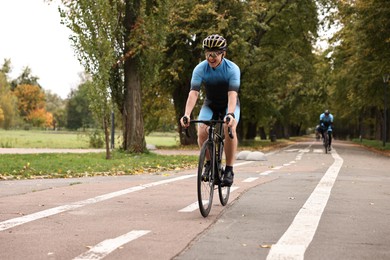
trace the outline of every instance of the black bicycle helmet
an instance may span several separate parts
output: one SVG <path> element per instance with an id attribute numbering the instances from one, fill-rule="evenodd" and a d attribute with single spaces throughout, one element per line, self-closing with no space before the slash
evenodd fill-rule
<path id="1" fill-rule="evenodd" d="M 203 49 L 206 50 L 226 50 L 227 46 L 227 44 L 226 39 L 221 36 L 217 34 L 213 34 L 206 37 L 203 41 Z"/>

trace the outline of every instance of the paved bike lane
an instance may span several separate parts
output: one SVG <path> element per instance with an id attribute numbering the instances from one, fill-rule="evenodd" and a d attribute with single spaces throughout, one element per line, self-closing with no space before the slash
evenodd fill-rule
<path id="1" fill-rule="evenodd" d="M 104 259 L 128 259 L 130 254 L 132 259 L 170 259 L 179 253 L 196 237 L 216 222 L 226 207 L 220 206 L 217 194 L 209 217 L 204 219 L 197 209 L 186 212 L 181 210 L 196 202 L 196 186 L 195 169 L 186 171 L 163 173 L 158 175 L 130 176 L 61 180 L 59 184 L 50 183 L 54 180 L 39 180 L 23 181 L 23 188 L 17 192 L 19 182 L 1 182 L 2 186 L 14 192 L 8 192 L 3 189 L 0 201 L 0 247 L 4 249 L 0 253 L 0 259 L 22 259 L 28 256 L 31 259 L 70 259 L 87 253 L 88 249 L 106 240 L 133 234 L 132 232 L 147 231 L 142 237 L 120 246 L 108 254 Z M 272 168 L 271 162 L 238 162 L 236 179 L 230 199 L 230 204 L 251 188 L 273 180 L 275 178 L 260 174 Z"/>
<path id="2" fill-rule="evenodd" d="M 389 219 L 390 209 L 388 202 L 390 195 L 385 187 L 390 187 L 390 178 L 383 169 L 389 169 L 390 165 L 388 158 L 368 152 L 363 149 L 343 144 L 336 141 L 331 155 L 326 155 L 320 152 L 321 145 L 314 143 L 308 149 L 300 144 L 279 152 L 279 157 L 287 157 L 291 153 L 296 153 L 298 160 L 300 151 L 303 159 L 295 164 L 291 164 L 271 173 L 275 180 L 255 187 L 249 190 L 229 207 L 213 226 L 192 242 L 190 246 L 173 259 L 177 260 L 200 259 L 289 259 L 389 259 L 390 251 L 386 245 L 390 244 Z M 338 176 L 330 188 L 331 192 L 329 199 L 323 212 L 318 212 L 318 201 L 314 199 L 314 209 L 310 210 L 306 205 L 310 195 L 318 191 L 321 197 L 325 194 L 322 186 L 317 190 L 322 178 L 330 172 L 339 171 Z M 273 257 L 269 255 L 271 247 L 279 242 L 288 232 L 297 220 L 300 213 L 306 210 L 311 211 L 306 221 L 301 222 L 291 240 L 293 247 L 285 247 L 284 256 Z M 300 248 L 304 254 L 296 254 L 297 247 L 293 244 L 306 239 L 313 214 L 321 215 L 318 226 L 314 230 L 314 238 L 310 238 L 307 248 Z M 340 157 L 344 158 L 344 164 L 338 162 Z M 331 185 L 327 179 L 323 186 Z M 341 157 L 336 152 L 340 151 Z"/>

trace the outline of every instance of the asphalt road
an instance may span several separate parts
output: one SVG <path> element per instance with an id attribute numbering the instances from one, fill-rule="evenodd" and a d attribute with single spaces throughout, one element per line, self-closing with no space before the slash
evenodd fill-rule
<path id="1" fill-rule="evenodd" d="M 304 142 L 267 154 L 267 161 L 237 161 L 235 168 L 235 180 L 229 204 L 225 207 L 221 206 L 216 196 L 210 215 L 204 219 L 196 207 L 196 184 L 194 170 L 161 173 L 150 175 L 51 180 L 0 181 L 0 259 L 219 259 L 390 259 L 390 158 L 367 151 L 357 146 L 335 141 L 332 154 L 324 154 L 319 142 Z"/>

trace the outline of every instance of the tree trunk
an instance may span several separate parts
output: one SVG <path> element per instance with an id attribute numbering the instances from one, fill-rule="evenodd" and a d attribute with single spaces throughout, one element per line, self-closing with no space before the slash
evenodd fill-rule
<path id="1" fill-rule="evenodd" d="M 129 41 L 131 33 L 137 21 L 140 11 L 140 0 L 125 0 L 126 10 L 124 21 L 125 35 L 125 43 L 124 55 L 125 59 L 124 64 L 124 87 L 123 124 L 124 130 L 123 135 L 124 139 L 123 144 L 124 151 L 130 152 L 141 153 L 145 151 L 146 147 L 143 119 L 141 107 L 142 107 L 141 100 L 141 87 L 139 71 L 138 72 L 139 65 L 137 61 L 137 56 L 130 51 L 132 51 L 129 45 Z"/>
<path id="2" fill-rule="evenodd" d="M 185 84 L 180 86 L 176 86 L 175 90 L 173 91 L 173 95 L 174 105 L 176 116 L 176 121 L 178 125 L 178 129 L 180 140 L 180 144 L 183 145 L 190 145 L 197 144 L 197 135 L 196 128 L 194 124 L 190 124 L 190 126 L 187 130 L 187 132 L 182 128 L 180 123 L 180 119 L 184 114 L 186 102 L 188 95 L 189 89 L 187 84 L 187 88 Z"/>
<path id="3" fill-rule="evenodd" d="M 130 152 L 141 153 L 145 151 L 146 147 L 146 143 L 144 133 L 144 128 L 142 112 L 141 107 L 141 88 L 139 76 L 136 61 L 132 58 L 125 60 L 124 72 L 125 78 L 124 82 L 125 84 L 125 97 L 123 118 L 124 136 L 124 142 L 123 147 L 125 151 Z"/>
<path id="4" fill-rule="evenodd" d="M 248 140 L 254 140 L 257 134 L 257 123 L 253 122 L 251 122 L 249 121 L 247 125 L 247 130 L 245 138 Z"/>
<path id="5" fill-rule="evenodd" d="M 261 140 L 266 140 L 267 138 L 265 130 L 263 126 L 261 127 L 259 127 L 259 133 Z"/>

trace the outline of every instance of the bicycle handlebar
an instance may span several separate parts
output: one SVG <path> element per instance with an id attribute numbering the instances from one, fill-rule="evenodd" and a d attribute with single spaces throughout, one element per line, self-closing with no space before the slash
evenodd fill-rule
<path id="1" fill-rule="evenodd" d="M 209 126 L 211 125 L 215 125 L 219 123 L 225 123 L 225 121 L 223 120 L 215 120 L 211 119 L 213 120 L 191 120 L 190 123 L 201 123 L 205 124 Z M 234 137 L 232 132 L 231 127 L 228 127 L 228 134 L 231 139 L 235 138 Z M 183 119 L 184 124 L 186 124 L 188 123 L 188 119 L 189 118 L 185 117 Z M 228 116 L 226 119 L 226 123 L 229 123 L 230 119 Z M 187 133 L 188 135 L 188 132 Z"/>

